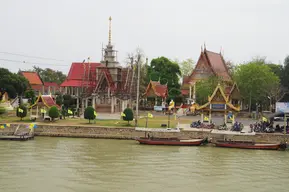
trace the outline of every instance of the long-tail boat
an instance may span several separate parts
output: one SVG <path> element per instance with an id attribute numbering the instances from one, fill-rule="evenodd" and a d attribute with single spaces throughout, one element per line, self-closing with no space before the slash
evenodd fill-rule
<path id="1" fill-rule="evenodd" d="M 282 149 L 285 147 L 280 143 L 260 143 L 252 141 L 227 141 L 219 140 L 213 143 L 216 145 L 214 146 L 219 147 L 234 148 L 247 149 L 251 149 L 268 150 L 277 150 Z"/>
<path id="2" fill-rule="evenodd" d="M 155 145 L 162 145 L 181 146 L 197 146 L 204 145 L 208 143 L 208 139 L 207 138 L 181 139 L 177 137 L 158 137 L 150 136 L 149 133 L 147 135 L 147 132 L 179 132 L 181 131 L 178 129 L 160 129 L 140 128 L 136 128 L 137 131 L 145 131 L 145 137 L 139 137 L 134 139 L 140 143 L 140 144 Z"/>

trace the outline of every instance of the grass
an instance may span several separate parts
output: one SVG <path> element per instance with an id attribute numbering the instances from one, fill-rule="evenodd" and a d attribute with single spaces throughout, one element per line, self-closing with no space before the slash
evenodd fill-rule
<path id="1" fill-rule="evenodd" d="M 58 120 L 54 122 L 44 121 L 40 121 L 42 120 L 35 121 L 42 124 L 65 125 L 85 125 L 98 126 L 129 127 L 134 127 L 134 121 L 131 121 L 128 125 L 127 121 L 119 120 L 96 119 L 95 123 L 94 123 L 93 119 L 89 125 L 88 120 L 77 118 L 65 118 L 67 119 Z M 168 124 L 168 117 L 162 116 L 155 116 L 154 118 L 150 119 L 148 119 L 148 127 L 151 128 L 161 128 L 161 124 Z M 0 117 L 0 122 L 3 123 L 32 123 L 32 121 L 27 117 L 23 118 L 22 122 L 19 117 L 11 116 L 13 117 L 5 116 Z M 177 126 L 178 121 L 171 117 L 170 124 L 171 129 L 172 128 Z M 143 118 L 139 119 L 139 127 L 145 127 L 146 122 L 146 118 Z M 190 123 L 191 120 L 185 119 L 180 119 L 179 123 Z"/>

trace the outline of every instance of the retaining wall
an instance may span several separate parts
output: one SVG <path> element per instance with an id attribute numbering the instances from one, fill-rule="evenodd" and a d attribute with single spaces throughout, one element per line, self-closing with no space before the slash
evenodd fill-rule
<path id="1" fill-rule="evenodd" d="M 146 134 L 144 132 L 136 131 L 132 128 L 114 127 L 98 127 L 94 126 L 60 125 L 39 125 L 34 131 L 36 136 L 74 137 L 87 138 L 96 138 L 119 139 L 133 139 L 136 137 L 142 137 Z M 167 132 L 158 132 L 150 133 L 157 137 L 176 137 L 178 136 L 184 138 L 193 138 L 206 137 L 214 139 L 212 140 L 224 138 L 224 134 L 197 131 L 183 130 L 179 133 Z M 228 135 L 225 137 L 229 138 L 241 140 L 252 140 L 258 141 L 277 142 L 284 141 L 284 137 L 289 142 L 289 135 L 283 135 L 279 133 L 262 133 L 254 135 L 241 135 L 236 136 Z M 11 124 L 11 128 L 0 129 L 0 135 L 2 131 L 3 132 L 10 133 L 15 131 L 17 124 Z M 28 125 L 21 125 L 22 128 Z"/>

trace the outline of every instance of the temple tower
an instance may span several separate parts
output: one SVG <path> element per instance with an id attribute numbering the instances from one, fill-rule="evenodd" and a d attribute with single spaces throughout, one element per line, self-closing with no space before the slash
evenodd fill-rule
<path id="1" fill-rule="evenodd" d="M 104 49 L 102 51 L 104 52 L 103 57 L 101 63 L 107 67 L 111 75 L 114 82 L 119 82 L 121 81 L 121 68 L 120 64 L 117 60 L 117 52 L 118 51 L 114 50 L 114 46 L 111 43 L 111 34 L 112 36 L 111 29 L 111 23 L 112 19 L 113 18 L 109 17 L 109 36 L 108 43 Z M 117 83 L 118 86 L 119 83 Z"/>

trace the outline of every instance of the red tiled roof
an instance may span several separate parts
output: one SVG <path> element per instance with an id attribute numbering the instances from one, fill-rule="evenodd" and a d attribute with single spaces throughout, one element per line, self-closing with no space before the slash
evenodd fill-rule
<path id="1" fill-rule="evenodd" d="M 54 87 L 58 87 L 59 85 L 57 83 L 53 82 L 44 82 L 44 86 L 45 86 L 49 87 L 47 86 Z"/>
<path id="2" fill-rule="evenodd" d="M 150 82 L 146 90 L 145 96 L 146 95 L 147 95 L 149 90 L 151 89 L 155 92 L 154 93 L 156 96 L 164 98 L 168 96 L 168 90 L 167 85 L 161 85 L 160 82 L 154 81 L 150 81 Z"/>
<path id="3" fill-rule="evenodd" d="M 231 81 L 232 80 L 227 67 L 223 58 L 222 55 L 214 52 L 208 51 L 206 49 L 202 52 L 201 53 L 199 59 L 195 68 L 190 76 L 192 81 L 194 82 L 200 79 L 197 78 L 196 80 L 194 76 L 197 72 L 197 69 L 199 69 L 199 66 L 202 65 L 208 66 L 209 68 L 207 72 L 208 74 L 209 70 L 213 74 L 222 78 L 227 81 Z"/>
<path id="4" fill-rule="evenodd" d="M 217 53 L 205 50 L 205 53 L 213 70 L 216 75 L 224 78 L 224 80 L 231 80 L 231 78 L 229 74 L 228 69 L 222 57 L 222 55 Z"/>
<path id="5" fill-rule="evenodd" d="M 103 67 L 103 65 L 99 63 L 80 63 L 74 62 L 76 63 L 72 63 L 68 75 L 66 79 L 60 86 L 63 87 L 81 87 L 83 82 L 83 78 L 84 76 L 87 77 L 90 75 L 87 74 L 91 73 L 90 76 L 90 78 L 93 78 L 91 74 L 96 74 L 96 68 Z M 90 65 L 90 71 L 88 70 L 89 68 Z M 85 72 L 86 74 L 83 73 Z M 88 84 L 90 84 L 89 82 Z"/>
<path id="6" fill-rule="evenodd" d="M 59 110 L 61 107 L 59 105 L 58 106 L 54 100 L 51 95 L 39 95 L 35 103 L 28 108 L 31 108 L 35 106 L 40 102 L 44 104 L 45 106 L 49 108 L 53 106 L 56 106 Z"/>
<path id="7" fill-rule="evenodd" d="M 185 89 L 181 90 L 181 94 L 184 95 L 189 95 L 189 90 L 183 90 Z"/>
<path id="8" fill-rule="evenodd" d="M 61 87 L 81 87 L 82 85 L 82 80 L 65 80 L 61 85 Z"/>
<path id="9" fill-rule="evenodd" d="M 26 72 L 24 71 L 20 73 L 28 80 L 30 85 L 43 85 L 43 83 L 39 75 L 37 74 L 39 73 L 33 72 Z"/>
<path id="10" fill-rule="evenodd" d="M 42 87 L 44 86 L 41 85 L 31 85 L 31 88 L 36 91 L 42 91 Z"/>
<path id="11" fill-rule="evenodd" d="M 58 106 L 50 95 L 42 95 L 41 97 L 43 102 L 49 107 L 56 106 L 58 108 L 60 108 L 60 106 Z"/>
<path id="12" fill-rule="evenodd" d="M 83 79 L 84 71 L 84 67 L 85 65 L 86 73 L 88 73 L 89 64 L 87 63 L 80 63 L 74 62 L 76 63 L 72 63 L 71 66 L 70 70 L 67 77 L 67 80 L 81 80 Z M 96 68 L 103 66 L 101 63 L 90 63 L 90 70 L 95 72 Z"/>

